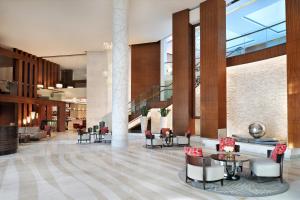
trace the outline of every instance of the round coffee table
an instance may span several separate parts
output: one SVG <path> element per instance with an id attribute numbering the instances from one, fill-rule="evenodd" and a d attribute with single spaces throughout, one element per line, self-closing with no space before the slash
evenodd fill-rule
<path id="1" fill-rule="evenodd" d="M 226 180 L 239 180 L 240 176 L 238 174 L 237 169 L 242 166 L 244 162 L 248 162 L 249 160 L 249 158 L 247 156 L 241 155 L 237 153 L 228 154 L 226 153 L 220 153 L 216 154 L 212 154 L 211 157 L 214 160 L 219 161 L 225 164 L 225 166 L 226 174 L 224 175 Z"/>

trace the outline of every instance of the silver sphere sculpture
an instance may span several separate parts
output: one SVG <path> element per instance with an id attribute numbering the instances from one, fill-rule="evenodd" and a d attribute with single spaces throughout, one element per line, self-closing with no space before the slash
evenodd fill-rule
<path id="1" fill-rule="evenodd" d="M 264 124 L 260 122 L 255 122 L 251 124 L 250 124 L 248 128 L 249 129 L 249 133 L 254 139 L 258 139 L 264 136 L 265 134 L 266 129 Z"/>

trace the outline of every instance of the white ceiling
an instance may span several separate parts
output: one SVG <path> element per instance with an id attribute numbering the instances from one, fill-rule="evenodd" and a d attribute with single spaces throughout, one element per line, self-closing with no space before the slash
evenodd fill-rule
<path id="1" fill-rule="evenodd" d="M 103 43 L 112 41 L 112 0 L 0 0 L 0 44 L 10 47 L 15 47 L 39 56 L 67 55 L 68 54 L 80 54 L 89 51 L 99 51 L 104 50 Z M 192 8 L 197 6 L 204 0 L 130 0 L 129 29 L 129 44 L 157 41 L 171 34 L 172 20 L 172 13 L 188 8 Z M 74 67 L 83 63 L 85 59 L 81 58 L 68 57 L 64 59 L 52 59 L 66 67 L 70 66 Z"/>

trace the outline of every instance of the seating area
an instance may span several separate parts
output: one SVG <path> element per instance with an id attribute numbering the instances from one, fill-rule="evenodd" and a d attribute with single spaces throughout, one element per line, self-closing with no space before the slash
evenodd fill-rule
<path id="1" fill-rule="evenodd" d="M 86 128 L 80 127 L 77 128 L 78 139 L 78 143 L 81 144 L 82 142 L 89 143 L 111 143 L 112 138 L 112 134 L 109 130 L 109 128 L 105 126 L 105 122 L 104 121 L 100 121 L 102 122 L 99 122 L 99 126 L 97 125 L 92 126 L 94 127 L 89 127 L 86 132 L 85 129 Z"/>
<path id="2" fill-rule="evenodd" d="M 0 6 L 0 200 L 83 200 L 134 200 L 300 200 L 300 0 L 1 0 Z"/>
<path id="3" fill-rule="evenodd" d="M 252 158 L 247 155 L 240 153 L 240 146 L 236 145 L 234 138 L 227 137 L 223 138 L 220 138 L 219 142 L 216 146 L 216 153 L 204 153 L 201 147 L 185 147 L 184 152 L 186 157 L 185 182 L 196 187 L 202 187 L 198 184 L 201 183 L 203 189 L 206 189 L 207 184 L 220 181 L 222 186 L 233 181 L 242 181 L 244 185 L 246 181 L 249 185 L 257 183 L 257 184 L 266 182 L 275 183 L 276 181 L 285 184 L 283 174 L 284 153 L 285 153 L 287 146 L 284 144 L 277 144 L 273 149 L 266 152 L 266 158 Z M 214 185 L 214 190 L 218 190 L 223 191 L 218 186 Z M 262 184 L 261 187 L 265 187 Z"/>
<path id="4" fill-rule="evenodd" d="M 190 146 L 190 140 L 191 134 L 188 130 L 185 134 L 185 136 L 178 136 L 174 134 L 173 133 L 171 129 L 167 128 L 162 128 L 159 134 L 152 134 L 150 130 L 146 130 L 145 133 L 146 148 L 150 147 L 152 148 L 157 147 L 157 146 L 161 148 L 165 147 L 182 146 Z"/>
<path id="5" fill-rule="evenodd" d="M 48 136 L 47 135 L 51 133 L 50 127 L 47 127 L 46 125 L 45 130 L 41 130 L 40 127 L 19 127 L 18 130 L 19 138 L 20 142 L 26 142 L 24 143 L 31 141 L 36 141 L 44 138 Z"/>

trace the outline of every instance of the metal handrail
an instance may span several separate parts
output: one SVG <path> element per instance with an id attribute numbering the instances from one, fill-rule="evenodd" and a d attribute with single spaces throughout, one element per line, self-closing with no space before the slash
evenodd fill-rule
<path id="1" fill-rule="evenodd" d="M 241 38 L 246 36 L 251 35 L 258 32 L 265 30 L 270 29 L 275 26 L 285 23 L 287 21 L 284 21 L 277 23 L 268 27 L 263 28 L 249 33 L 245 34 L 244 35 L 229 39 L 230 40 L 226 40 L 226 42 Z"/>
<path id="2" fill-rule="evenodd" d="M 168 88 L 172 86 L 172 83 L 169 84 L 165 86 L 152 86 L 148 91 L 143 93 L 143 95 L 139 95 L 139 96 L 137 99 L 137 100 L 129 102 L 128 105 L 130 105 L 130 107 L 128 109 L 129 114 L 136 113 L 138 113 L 140 110 L 142 105 L 146 103 L 147 104 L 152 101 L 160 97 L 160 94 L 167 91 L 172 91 L 172 89 L 170 88 Z M 132 105 L 132 104 L 134 105 L 134 108 L 140 108 L 133 112 Z M 153 92 L 153 88 L 154 88 L 159 90 L 154 91 Z M 150 92 L 151 94 L 146 96 L 145 94 L 149 94 Z M 142 96 L 144 96 L 143 98 L 139 98 Z M 164 89 L 161 89 L 162 88 Z"/>

